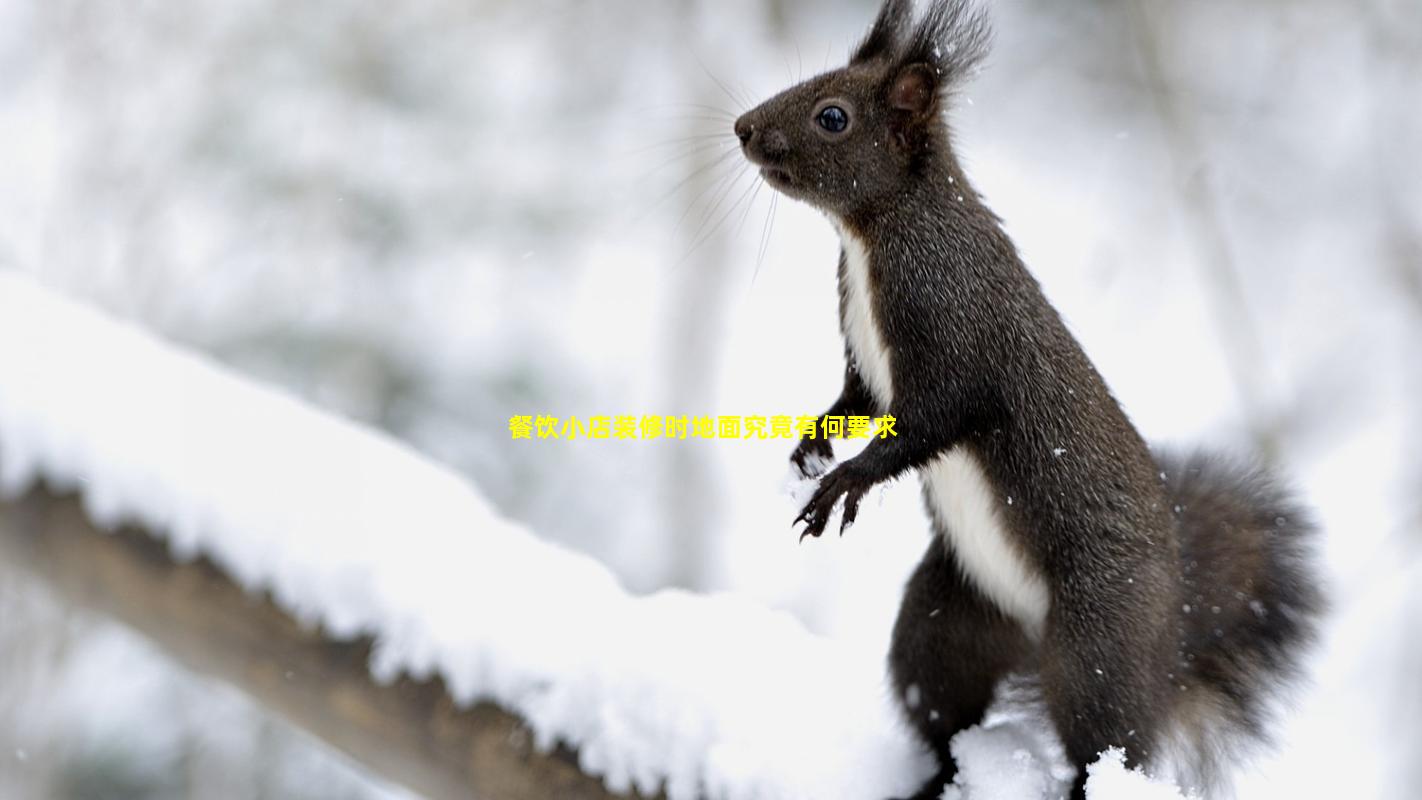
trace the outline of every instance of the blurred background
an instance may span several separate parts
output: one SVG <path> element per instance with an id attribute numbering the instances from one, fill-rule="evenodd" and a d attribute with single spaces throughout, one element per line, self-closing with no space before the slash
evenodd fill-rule
<path id="1" fill-rule="evenodd" d="M 901 585 L 927 538 L 913 480 L 882 491 L 847 537 L 795 544 L 784 442 L 511 441 L 511 414 L 817 414 L 836 397 L 841 375 L 834 279 L 837 240 L 822 218 L 761 188 L 733 150 L 732 117 L 778 89 L 842 62 L 875 13 L 874 0 L 603 0 L 434 0 L 280 3 L 273 0 L 0 0 L 0 269 L 17 269 L 332 411 L 383 429 L 470 478 L 506 513 L 540 535 L 600 558 L 637 592 L 674 587 L 742 593 L 796 614 L 814 630 L 884 648 Z M 1422 73 L 1422 6 L 1412 0 L 997 1 L 995 51 L 952 115 L 966 167 L 1134 420 L 1150 440 L 1261 452 L 1303 488 L 1328 530 L 1322 548 L 1335 607 L 1313 676 L 1281 735 L 1282 748 L 1241 775 L 1240 796 L 1410 796 L 1422 773 L 1422 413 Z M 0 798 L 368 798 L 402 795 L 223 687 L 185 673 L 127 631 L 59 606 L 40 585 L 0 563 Z"/>

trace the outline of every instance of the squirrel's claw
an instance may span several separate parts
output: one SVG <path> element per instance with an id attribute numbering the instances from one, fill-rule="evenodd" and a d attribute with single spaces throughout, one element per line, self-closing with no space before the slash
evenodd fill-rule
<path id="1" fill-rule="evenodd" d="M 822 478 L 815 492 L 792 524 L 805 523 L 806 527 L 801 536 L 801 541 L 807 536 L 819 537 L 823 532 L 838 501 L 844 497 L 844 507 L 840 529 L 841 535 L 855 521 L 860 502 L 872 483 L 865 480 L 845 464 L 838 467 Z"/>

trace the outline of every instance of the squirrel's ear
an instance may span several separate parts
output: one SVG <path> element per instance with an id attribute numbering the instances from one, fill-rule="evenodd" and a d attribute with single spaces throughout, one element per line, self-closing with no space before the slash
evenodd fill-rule
<path id="1" fill-rule="evenodd" d="M 936 70 L 924 63 L 915 63 L 902 68 L 893 79 L 889 95 L 890 106 L 897 111 L 906 113 L 912 121 L 917 122 L 931 116 L 936 110 L 938 91 Z"/>
<path id="2" fill-rule="evenodd" d="M 895 73 L 889 86 L 888 103 L 891 110 L 889 125 L 892 138 L 901 149 L 910 153 L 918 151 L 930 135 L 932 120 L 938 109 L 938 76 L 934 68 L 922 62 L 907 65 Z"/>
<path id="3" fill-rule="evenodd" d="M 912 0 L 885 0 L 869 32 L 853 54 L 850 63 L 858 63 L 889 55 L 896 49 L 903 37 L 912 15 Z"/>

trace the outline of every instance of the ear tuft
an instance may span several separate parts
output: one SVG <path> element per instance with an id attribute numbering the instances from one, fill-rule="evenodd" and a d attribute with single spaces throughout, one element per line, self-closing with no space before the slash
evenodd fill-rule
<path id="1" fill-rule="evenodd" d="M 885 0 L 869 32 L 855 51 L 850 63 L 859 63 L 885 57 L 891 57 L 898 48 L 909 24 L 912 20 L 912 0 Z"/>
<path id="2" fill-rule="evenodd" d="M 916 63 L 906 67 L 899 72 L 894 79 L 889 96 L 891 107 L 896 110 L 909 113 L 915 119 L 931 116 L 935 110 L 937 94 L 937 77 L 934 69 L 924 63 Z"/>
<path id="3" fill-rule="evenodd" d="M 971 75 L 985 58 L 990 45 L 991 33 L 985 9 L 973 0 L 932 0 L 927 11 L 901 43 L 897 55 L 900 64 L 926 63 L 940 79 L 936 81 L 940 88 L 950 90 L 958 83 Z"/>

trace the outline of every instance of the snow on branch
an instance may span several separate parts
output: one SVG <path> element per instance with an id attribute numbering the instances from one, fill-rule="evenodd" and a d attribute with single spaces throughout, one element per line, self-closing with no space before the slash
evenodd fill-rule
<path id="1" fill-rule="evenodd" d="M 456 707 L 439 680 L 418 681 L 405 677 L 385 685 L 374 682 L 367 667 L 370 640 L 334 641 L 300 624 L 268 600 L 254 598 L 204 559 L 183 563 L 174 561 L 161 541 L 129 527 L 104 535 L 95 529 L 76 500 L 35 489 L 16 502 L 0 503 L 0 558 L 41 578 L 67 602 L 102 613 L 143 634 L 178 661 L 196 671 L 233 684 L 267 708 L 351 756 L 385 780 L 404 785 L 433 800 L 468 800 L 471 796 L 517 800 L 613 800 L 600 781 L 581 772 L 569 750 L 537 753 L 521 721 L 490 703 Z"/>
<path id="2" fill-rule="evenodd" d="M 0 498 L 18 498 L 42 480 L 59 492 L 77 492 L 89 521 L 106 530 L 126 525 L 163 537 L 177 560 L 203 556 L 249 593 L 266 592 L 281 611 L 337 640 L 370 639 L 368 668 L 376 681 L 439 678 L 461 707 L 489 700 L 523 719 L 540 750 L 561 744 L 576 752 L 579 766 L 615 791 L 665 792 L 670 798 L 874 798 L 908 791 L 932 766 L 894 717 L 885 695 L 881 654 L 860 652 L 806 632 L 794 619 L 732 596 L 700 597 L 673 592 L 633 598 L 599 563 L 539 540 L 495 513 L 471 485 L 391 439 L 316 410 L 47 291 L 13 273 L 0 273 Z"/>

